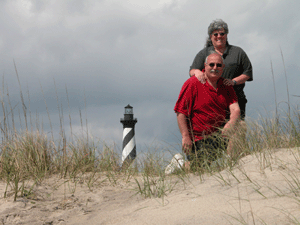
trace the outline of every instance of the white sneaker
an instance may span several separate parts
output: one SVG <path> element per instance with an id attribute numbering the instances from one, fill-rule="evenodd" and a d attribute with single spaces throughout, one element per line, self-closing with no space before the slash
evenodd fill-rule
<path id="1" fill-rule="evenodd" d="M 178 169 L 182 169 L 184 164 L 184 160 L 183 156 L 180 153 L 176 153 L 178 154 L 175 154 L 170 163 L 166 168 L 165 170 L 165 174 L 168 175 L 173 173 Z"/>

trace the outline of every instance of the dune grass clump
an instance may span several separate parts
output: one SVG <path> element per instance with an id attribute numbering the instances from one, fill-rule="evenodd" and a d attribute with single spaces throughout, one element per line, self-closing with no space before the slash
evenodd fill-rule
<path id="1" fill-rule="evenodd" d="M 15 200 L 19 192 L 22 197 L 22 186 L 20 189 L 20 184 L 24 184 L 26 181 L 31 180 L 37 183 L 41 182 L 44 178 L 54 174 L 59 174 L 63 177 L 73 177 L 80 172 L 83 173 L 94 171 L 96 162 L 95 151 L 91 148 L 80 146 L 75 151 L 73 143 L 59 150 L 53 141 L 48 139 L 46 135 L 40 132 L 30 132 L 28 131 L 20 134 L 17 133 L 10 138 L 2 141 L 1 146 L 0 171 L 0 179 L 4 180 L 7 184 L 7 188 L 11 187 L 15 194 Z M 4 197 L 7 196 L 5 192 Z"/>
<path id="2" fill-rule="evenodd" d="M 10 174 L 10 169 L 16 168 L 15 169 L 19 168 L 27 177 L 34 176 L 39 176 L 42 174 L 44 174 L 51 169 L 52 162 L 51 157 L 53 149 L 52 143 L 47 140 L 47 137 L 37 132 L 33 133 L 27 132 L 22 133 L 24 134 L 15 134 L 12 138 L 2 141 L 1 145 L 2 149 L 1 160 L 2 170 L 9 174 Z"/>
<path id="3" fill-rule="evenodd" d="M 48 141 L 46 137 L 36 132 L 36 133 L 26 132 L 22 134 L 16 134 L 11 137 L 6 139 L 2 141 L 1 145 L 0 170 L 0 178 L 4 180 L 7 184 L 7 186 L 11 186 L 14 191 L 15 195 L 15 201 L 19 191 L 23 192 L 22 191 L 22 187 L 18 187 L 21 182 L 23 186 L 25 181 L 31 179 L 39 181 L 49 172 L 53 169 L 53 164 L 51 158 L 52 153 L 53 149 L 52 143 Z M 4 195 L 6 196 L 7 187 Z"/>

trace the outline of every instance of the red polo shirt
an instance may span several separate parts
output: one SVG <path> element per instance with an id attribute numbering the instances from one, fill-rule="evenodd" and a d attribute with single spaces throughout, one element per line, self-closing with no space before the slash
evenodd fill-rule
<path id="1" fill-rule="evenodd" d="M 227 86 L 223 84 L 224 77 L 218 80 L 216 91 L 207 81 L 204 85 L 194 76 L 193 76 L 184 83 L 175 106 L 174 111 L 184 114 L 187 118 L 187 122 L 191 137 L 194 141 L 200 140 L 206 135 L 208 135 L 214 132 L 225 122 L 226 110 L 229 106 L 237 101 L 237 97 L 234 90 L 232 86 Z"/>

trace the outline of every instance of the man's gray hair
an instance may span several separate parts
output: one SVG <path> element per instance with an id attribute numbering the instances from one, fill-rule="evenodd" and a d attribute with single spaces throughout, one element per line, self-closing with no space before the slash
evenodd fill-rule
<path id="1" fill-rule="evenodd" d="M 225 22 L 221 19 L 217 19 L 213 21 L 212 21 L 208 28 L 208 36 L 205 47 L 208 47 L 213 45 L 211 40 L 210 37 L 211 36 L 213 31 L 217 30 L 224 29 L 225 33 L 228 34 L 229 32 L 228 26 L 226 22 Z M 226 45 L 228 45 L 229 44 L 227 40 L 226 41 Z"/>
<path id="2" fill-rule="evenodd" d="M 212 50 L 213 51 L 209 51 L 208 55 L 205 59 L 205 63 L 207 63 L 208 56 L 210 56 L 212 54 L 217 54 L 221 56 L 222 64 L 224 64 L 224 60 L 222 56 L 218 53 L 217 52 Z"/>

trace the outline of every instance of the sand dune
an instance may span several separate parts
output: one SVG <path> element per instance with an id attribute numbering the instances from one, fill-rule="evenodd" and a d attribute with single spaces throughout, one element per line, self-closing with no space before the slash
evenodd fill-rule
<path id="1" fill-rule="evenodd" d="M 211 175 L 206 175 L 201 178 L 192 174 L 188 175 L 183 181 L 175 175 L 167 177 L 174 182 L 179 182 L 174 186 L 174 190 L 163 199 L 159 198 L 146 199 L 137 193 L 136 184 L 133 179 L 127 183 L 122 179 L 118 179 L 115 185 L 108 181 L 103 174 L 99 174 L 99 179 L 90 190 L 79 178 L 76 183 L 54 177 L 47 179 L 33 189 L 33 194 L 25 198 L 19 198 L 14 203 L 11 191 L 6 198 L 3 198 L 6 183 L 0 183 L 1 196 L 0 203 L 0 223 L 5 224 L 282 224 L 296 224 L 300 219 L 300 160 L 299 149 L 278 149 L 276 150 L 265 150 L 263 154 L 250 155 L 243 158 L 232 170 L 228 169 Z"/>

